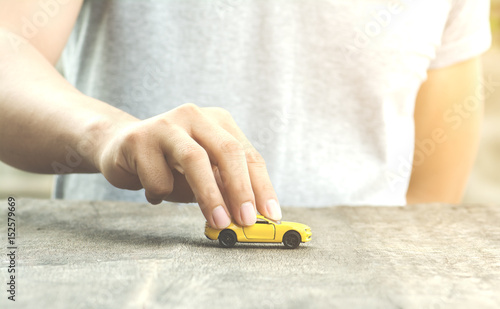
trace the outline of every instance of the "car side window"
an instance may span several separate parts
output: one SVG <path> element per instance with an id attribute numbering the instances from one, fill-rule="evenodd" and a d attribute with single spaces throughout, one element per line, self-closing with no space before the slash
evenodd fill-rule
<path id="1" fill-rule="evenodd" d="M 261 219 L 257 219 L 256 224 L 267 224 L 269 223 L 265 220 Z"/>

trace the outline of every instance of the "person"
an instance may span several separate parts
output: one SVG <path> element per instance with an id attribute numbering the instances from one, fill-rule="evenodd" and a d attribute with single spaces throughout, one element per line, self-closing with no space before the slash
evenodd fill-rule
<path id="1" fill-rule="evenodd" d="M 337 205 L 400 205 L 427 202 L 459 203 L 476 153 L 482 111 L 481 68 L 479 56 L 490 47 L 489 1 L 455 0 L 419 1 L 402 0 L 318 1 L 253 0 L 178 1 L 48 0 L 0 0 L 0 159 L 15 167 L 32 172 L 58 174 L 55 197 L 71 199 L 122 199 L 140 201 L 144 196 L 152 205 L 166 201 L 197 202 L 211 227 L 224 228 L 232 218 L 240 225 L 253 225 L 257 211 L 274 220 L 282 218 L 280 205 L 314 207 Z M 64 77 L 54 68 L 58 62 Z"/>

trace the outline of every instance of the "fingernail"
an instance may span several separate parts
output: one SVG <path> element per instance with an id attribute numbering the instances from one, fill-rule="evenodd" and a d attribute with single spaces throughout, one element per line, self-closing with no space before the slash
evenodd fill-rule
<path id="1" fill-rule="evenodd" d="M 240 209 L 241 214 L 241 218 L 244 225 L 253 225 L 256 221 L 256 214 L 255 209 L 252 203 L 250 202 L 246 202 L 241 205 L 241 211 Z"/>
<path id="2" fill-rule="evenodd" d="M 225 228 L 230 225 L 231 221 L 223 207 L 220 205 L 213 210 L 212 215 L 212 216 L 214 223 L 218 229 L 221 229 Z"/>
<path id="3" fill-rule="evenodd" d="M 281 208 L 280 207 L 278 203 L 275 199 L 271 199 L 267 201 L 266 206 L 268 214 L 270 219 L 277 220 L 281 220 L 282 216 Z"/>

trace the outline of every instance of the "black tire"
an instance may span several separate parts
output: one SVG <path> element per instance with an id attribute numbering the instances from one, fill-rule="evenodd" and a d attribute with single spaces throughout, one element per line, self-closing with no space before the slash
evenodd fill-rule
<path id="1" fill-rule="evenodd" d="M 231 230 L 228 229 L 221 231 L 218 237 L 219 242 L 222 247 L 226 248 L 230 248 L 234 246 L 237 241 L 237 239 L 236 234 Z"/>
<path id="2" fill-rule="evenodd" d="M 297 248 L 300 244 L 301 242 L 301 237 L 299 233 L 295 231 L 287 231 L 283 237 L 283 243 L 286 248 L 291 249 Z"/>

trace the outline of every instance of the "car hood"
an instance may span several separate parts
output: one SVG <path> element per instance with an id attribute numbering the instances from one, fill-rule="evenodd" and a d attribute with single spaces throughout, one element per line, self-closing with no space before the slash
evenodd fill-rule
<path id="1" fill-rule="evenodd" d="M 290 227 L 290 228 L 298 230 L 310 229 L 310 227 L 304 224 L 300 223 L 293 222 L 281 221 L 281 225 L 284 226 Z"/>

